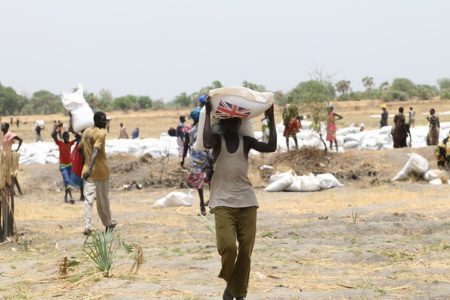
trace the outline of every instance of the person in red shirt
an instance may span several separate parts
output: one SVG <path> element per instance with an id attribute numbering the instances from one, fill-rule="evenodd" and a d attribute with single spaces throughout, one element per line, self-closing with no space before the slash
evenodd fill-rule
<path id="1" fill-rule="evenodd" d="M 68 132 L 64 132 L 62 135 L 62 142 L 57 136 L 57 132 L 58 128 L 64 125 L 61 123 L 55 125 L 51 135 L 59 149 L 60 155 L 60 162 L 59 169 L 63 178 L 65 189 L 65 194 L 64 199 L 65 203 L 69 203 L 74 204 L 74 200 L 73 200 L 71 191 L 72 185 L 70 178 L 71 171 L 72 167 L 71 160 L 71 148 L 73 144 L 74 144 L 76 140 L 69 141 L 70 137 Z"/>
<path id="2" fill-rule="evenodd" d="M 72 165 L 70 177 L 71 183 L 75 186 L 79 187 L 80 189 L 80 201 L 84 201 L 84 194 L 83 190 L 84 186 L 82 176 L 82 171 L 84 163 L 84 158 L 80 152 L 78 151 L 78 147 L 81 140 L 81 135 L 75 132 L 74 133 L 70 127 L 69 129 L 75 136 L 76 142 L 71 154 L 71 161 Z"/>

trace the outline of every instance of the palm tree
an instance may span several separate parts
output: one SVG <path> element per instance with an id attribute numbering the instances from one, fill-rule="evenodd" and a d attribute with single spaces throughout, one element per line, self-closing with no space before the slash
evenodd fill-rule
<path id="1" fill-rule="evenodd" d="M 372 88 L 374 84 L 373 77 L 372 77 L 367 76 L 362 79 L 363 84 L 366 89 L 367 90 L 371 90 L 371 88 Z"/>
<path id="2" fill-rule="evenodd" d="M 346 80 L 341 80 L 335 84 L 336 88 L 337 91 L 342 94 L 346 95 L 348 92 L 350 88 L 350 81 Z"/>

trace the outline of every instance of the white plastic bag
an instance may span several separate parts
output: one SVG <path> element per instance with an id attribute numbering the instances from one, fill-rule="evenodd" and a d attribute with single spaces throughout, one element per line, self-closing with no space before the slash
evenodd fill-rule
<path id="1" fill-rule="evenodd" d="M 72 124 L 74 131 L 79 132 L 85 129 L 94 125 L 94 121 L 93 118 L 94 114 L 92 110 L 89 105 L 84 98 L 83 93 L 83 88 L 80 83 L 77 90 L 73 93 L 63 93 L 62 98 L 63 107 L 72 113 Z"/>
<path id="2" fill-rule="evenodd" d="M 270 192 L 277 192 L 285 190 L 288 187 L 293 183 L 294 179 L 294 177 L 290 174 L 288 174 L 283 177 L 282 177 L 275 181 L 269 184 L 264 190 Z"/>
<path id="3" fill-rule="evenodd" d="M 361 144 L 357 141 L 348 141 L 344 143 L 343 147 L 346 149 L 356 148 Z"/>
<path id="4" fill-rule="evenodd" d="M 411 153 L 406 155 L 410 158 L 409 159 L 403 168 L 392 180 L 395 181 L 399 181 L 406 180 L 409 175 L 414 174 L 421 176 L 427 171 L 429 167 L 429 163 L 428 162 L 425 158 L 418 154 L 414 153 Z"/>
<path id="5" fill-rule="evenodd" d="M 164 208 L 168 207 L 187 206 L 192 206 L 194 199 L 193 195 L 192 194 L 192 190 L 189 190 L 189 194 L 188 194 L 181 192 L 172 192 L 167 195 L 166 196 L 159 199 L 152 205 L 152 208 Z"/>
<path id="6" fill-rule="evenodd" d="M 209 96 L 211 97 L 212 113 L 217 119 L 238 117 L 242 119 L 248 119 L 253 118 L 265 112 L 273 103 L 273 94 L 270 92 L 259 92 L 243 87 L 226 87 L 222 88 L 214 89 L 209 92 Z"/>

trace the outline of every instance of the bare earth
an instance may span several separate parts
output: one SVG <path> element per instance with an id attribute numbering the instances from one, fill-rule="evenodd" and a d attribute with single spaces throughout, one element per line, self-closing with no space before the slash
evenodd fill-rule
<path id="1" fill-rule="evenodd" d="M 412 179 L 406 182 L 392 184 L 389 180 L 407 160 L 406 155 L 411 149 L 371 152 L 348 152 L 344 154 L 335 154 L 328 159 L 331 170 L 346 186 L 342 188 L 313 193 L 267 193 L 258 187 L 256 191 L 260 202 L 257 237 L 253 257 L 248 299 L 450 299 L 450 211 L 448 186 L 434 186 Z M 19 236 L 18 241 L 0 244 L 0 299 L 220 299 L 225 283 L 217 277 L 220 267 L 220 258 L 215 248 L 215 238 L 203 219 L 198 216 L 198 203 L 191 207 L 156 209 L 150 207 L 156 199 L 183 185 L 183 170 L 178 168 L 176 159 L 172 159 L 161 174 L 161 162 L 155 159 L 118 156 L 110 159 L 113 171 L 111 199 L 112 211 L 122 238 L 129 244 L 139 244 L 144 250 L 145 262 L 136 275 L 129 274 L 134 255 L 120 251 L 113 267 L 113 276 L 107 279 L 95 269 L 95 265 L 81 251 L 85 238 L 82 234 L 83 204 L 77 200 L 75 205 L 64 204 L 61 179 L 56 165 L 23 165 L 20 179 L 26 193 L 16 199 L 16 220 Z M 270 161 L 279 171 L 294 167 L 300 174 L 325 167 L 319 164 L 307 164 L 300 151 L 293 154 L 275 155 L 252 159 L 250 176 L 256 187 L 265 185 L 257 166 Z M 80 263 L 64 278 L 58 275 L 59 266 L 64 256 Z M 145 185 L 143 190 L 121 191 L 121 186 L 134 180 Z M 432 148 L 413 149 L 428 158 L 432 167 L 435 167 Z M 102 230 L 101 221 L 96 217 L 96 229 Z M 207 222 L 214 224 L 214 215 L 207 215 Z"/>

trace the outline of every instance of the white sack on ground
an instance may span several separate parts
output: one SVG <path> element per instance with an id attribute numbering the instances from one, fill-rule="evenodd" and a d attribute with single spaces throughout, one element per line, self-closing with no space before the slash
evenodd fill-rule
<path id="1" fill-rule="evenodd" d="M 94 125 L 93 117 L 94 113 L 84 98 L 83 92 L 83 88 L 81 84 L 79 84 L 77 90 L 73 93 L 63 93 L 61 99 L 62 103 L 66 110 L 70 111 L 72 115 L 72 124 L 74 131 L 79 132 L 85 129 Z"/>
<path id="2" fill-rule="evenodd" d="M 442 185 L 443 183 L 441 179 L 439 178 L 435 178 L 437 179 L 434 179 L 428 182 L 431 184 L 434 185 Z M 450 180 L 448 180 L 446 184 L 450 184 Z"/>
<path id="3" fill-rule="evenodd" d="M 172 192 L 167 195 L 166 196 L 159 199 L 152 205 L 152 208 L 164 208 L 169 207 L 188 206 L 192 206 L 194 199 L 194 198 L 192 194 L 192 190 L 189 190 L 189 193 L 177 192 Z"/>
<path id="4" fill-rule="evenodd" d="M 428 162 L 425 158 L 418 154 L 414 153 L 411 153 L 406 155 L 409 157 L 409 158 L 407 162 L 403 168 L 392 180 L 395 181 L 400 181 L 405 180 L 407 179 L 409 175 L 414 174 L 421 176 L 428 170 L 429 166 Z"/>
<path id="5" fill-rule="evenodd" d="M 436 169 L 431 169 L 433 170 L 429 170 L 423 174 L 422 178 L 428 182 L 429 182 L 435 179 L 439 178 L 439 175 L 441 171 Z"/>
<path id="6" fill-rule="evenodd" d="M 294 180 L 294 176 L 290 175 L 292 174 L 288 174 L 271 183 L 265 189 L 265 191 L 272 192 L 277 192 L 282 191 L 289 187 L 292 184 Z"/>
<path id="7" fill-rule="evenodd" d="M 321 189 L 328 189 L 336 187 L 341 187 L 343 186 L 333 174 L 329 173 L 324 173 L 326 174 L 318 174 L 316 175 L 320 180 Z"/>
<path id="8" fill-rule="evenodd" d="M 278 180 L 287 176 L 296 176 L 295 172 L 291 169 L 289 171 L 283 172 L 278 172 L 270 176 L 269 183 L 272 183 Z"/>
<path id="9" fill-rule="evenodd" d="M 313 175 L 315 174 L 308 174 L 310 175 L 301 176 L 297 176 L 294 178 L 294 182 L 286 189 L 286 191 L 297 192 L 307 192 L 320 191 L 321 187 L 320 180 Z"/>

